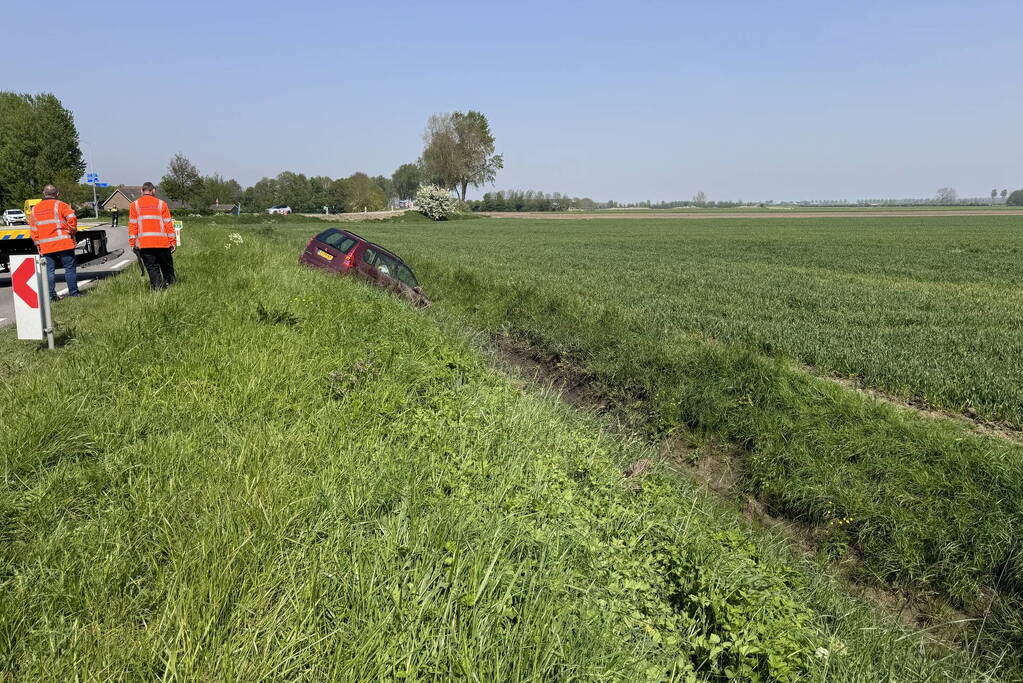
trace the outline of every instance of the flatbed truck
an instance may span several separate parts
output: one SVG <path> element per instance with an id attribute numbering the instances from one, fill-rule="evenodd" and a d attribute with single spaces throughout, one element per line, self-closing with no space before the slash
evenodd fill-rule
<path id="1" fill-rule="evenodd" d="M 37 250 L 31 239 L 29 224 L 24 225 L 6 226 L 0 226 L 0 269 L 7 268 L 10 255 L 36 254 Z M 95 258 L 108 255 L 106 227 L 108 223 L 90 224 L 79 223 L 76 250 L 84 248 L 86 253 Z M 30 199 L 25 202 L 25 214 L 29 217 L 32 206 L 38 203 L 41 199 Z"/>

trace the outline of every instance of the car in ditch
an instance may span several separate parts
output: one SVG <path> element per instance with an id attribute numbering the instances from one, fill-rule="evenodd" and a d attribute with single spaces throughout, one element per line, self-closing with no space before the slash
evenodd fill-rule
<path id="1" fill-rule="evenodd" d="M 392 252 L 348 230 L 328 228 L 311 239 L 299 258 L 299 264 L 321 269 L 341 275 L 355 275 L 408 300 L 416 306 L 422 308 L 429 307 L 431 300 L 425 295 L 412 270 L 403 260 Z"/>

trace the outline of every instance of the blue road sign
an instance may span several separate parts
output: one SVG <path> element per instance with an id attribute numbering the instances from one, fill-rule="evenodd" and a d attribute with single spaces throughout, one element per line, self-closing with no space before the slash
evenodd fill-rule
<path id="1" fill-rule="evenodd" d="M 109 183 L 96 183 L 97 187 L 108 187 Z"/>

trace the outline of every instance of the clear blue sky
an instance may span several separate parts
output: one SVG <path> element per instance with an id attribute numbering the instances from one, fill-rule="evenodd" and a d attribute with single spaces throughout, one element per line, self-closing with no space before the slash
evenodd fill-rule
<path id="1" fill-rule="evenodd" d="M 0 90 L 55 93 L 75 114 L 89 165 L 109 181 L 136 184 L 161 176 L 171 155 L 181 150 L 205 173 L 218 172 L 246 184 L 284 170 L 339 177 L 358 170 L 385 175 L 421 153 L 423 128 L 430 113 L 475 108 L 487 114 L 506 162 L 497 188 L 530 188 L 623 201 L 688 198 L 701 189 L 712 199 L 779 199 L 931 196 L 939 186 L 954 186 L 962 196 L 1023 187 L 1023 92 L 1017 71 L 1023 60 L 1023 1 L 963 2 L 942 1 L 656 2 L 359 2 L 64 2 L 43 3 L 15 0 L 0 11 L 5 31 Z"/>

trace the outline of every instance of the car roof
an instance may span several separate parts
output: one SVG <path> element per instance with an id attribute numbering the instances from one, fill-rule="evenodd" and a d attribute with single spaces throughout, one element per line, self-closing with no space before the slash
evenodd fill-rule
<path id="1" fill-rule="evenodd" d="M 349 230 L 345 229 L 333 228 L 337 231 L 348 235 L 378 250 L 387 254 L 401 262 L 405 263 L 401 257 L 384 247 L 365 238 Z"/>

